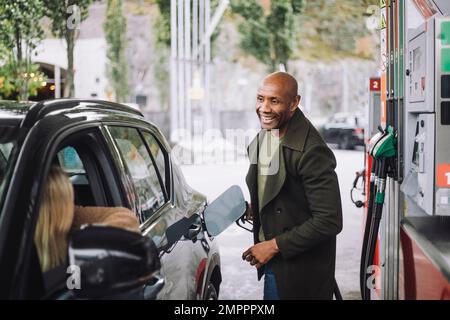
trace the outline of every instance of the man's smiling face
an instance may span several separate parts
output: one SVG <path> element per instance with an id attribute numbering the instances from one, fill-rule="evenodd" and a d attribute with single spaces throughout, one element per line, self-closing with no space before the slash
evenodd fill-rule
<path id="1" fill-rule="evenodd" d="M 289 121 L 298 105 L 300 98 L 297 94 L 297 84 L 292 82 L 291 77 L 286 74 L 281 73 L 277 73 L 267 77 L 261 85 L 257 93 L 256 102 L 256 111 L 260 120 L 261 128 L 268 130 L 279 129 L 283 135 Z"/>

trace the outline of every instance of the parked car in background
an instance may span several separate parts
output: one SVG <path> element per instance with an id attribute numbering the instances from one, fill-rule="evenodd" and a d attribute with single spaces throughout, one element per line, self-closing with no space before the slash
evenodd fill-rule
<path id="1" fill-rule="evenodd" d="M 68 255 L 73 262 L 89 258 L 90 271 L 96 271 L 90 280 L 96 292 L 94 298 L 111 297 L 111 293 L 101 291 L 121 288 L 115 281 L 120 278 L 124 291 L 114 297 L 154 299 L 218 299 L 221 280 L 220 259 L 217 242 L 214 237 L 237 219 L 234 215 L 245 212 L 244 197 L 227 195 L 227 204 L 237 199 L 238 204 L 232 216 L 227 216 L 226 206 L 213 207 L 202 194 L 193 189 L 187 184 L 179 167 L 172 157 L 168 143 L 156 126 L 146 121 L 138 110 L 119 104 L 100 101 L 66 99 L 34 103 L 0 102 L 0 298 L 25 299 L 55 298 L 60 299 L 76 299 L 76 290 L 68 290 L 65 279 L 56 285 L 57 269 L 42 273 L 33 237 L 50 166 L 58 164 L 68 176 L 73 186 L 76 205 L 99 207 L 125 207 L 133 211 L 140 223 L 141 234 L 130 235 L 113 229 L 91 228 L 77 232 L 75 238 L 71 238 Z M 103 259 L 106 254 L 114 258 L 124 269 L 114 267 Z M 120 242 L 128 239 L 141 244 L 139 249 Z M 158 255 L 144 250 L 153 243 Z M 208 207 L 214 212 L 206 217 Z M 86 292 L 82 298 L 93 298 Z M 89 256 L 79 258 L 83 251 Z M 150 275 L 157 271 L 157 275 L 149 279 Z M 130 283 L 135 285 L 130 292 Z"/>
<path id="2" fill-rule="evenodd" d="M 350 150 L 355 148 L 355 146 L 364 146 L 364 132 L 366 124 L 364 116 L 345 113 L 336 113 L 319 129 L 325 141 L 331 144 L 336 144 L 341 149 L 345 149 Z"/>

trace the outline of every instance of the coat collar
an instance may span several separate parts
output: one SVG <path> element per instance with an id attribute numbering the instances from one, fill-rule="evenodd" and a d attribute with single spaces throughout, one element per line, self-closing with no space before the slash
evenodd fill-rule
<path id="1" fill-rule="evenodd" d="M 306 118 L 301 110 L 297 109 L 292 117 L 289 121 L 287 131 L 281 145 L 288 148 L 299 151 L 304 151 L 304 148 L 307 136 L 309 132 L 310 126 L 309 122 Z M 249 157 L 251 163 L 257 163 L 258 138 L 260 137 L 262 130 L 254 139 L 253 139 L 248 148 Z"/>
<path id="2" fill-rule="evenodd" d="M 283 140 L 281 144 L 284 146 L 294 150 L 300 151 L 304 151 L 304 147 L 309 130 L 310 126 L 309 127 L 309 122 L 306 118 L 301 110 L 297 109 L 292 117 L 289 122 L 287 131 Z"/>
<path id="3" fill-rule="evenodd" d="M 297 109 L 289 122 L 287 131 L 281 145 L 283 149 L 284 147 L 299 151 L 303 151 L 310 126 L 309 122 L 299 108 Z M 286 176 L 286 172 L 284 154 L 283 150 L 280 150 L 279 167 L 277 174 L 268 176 L 266 181 L 267 185 L 261 202 L 262 206 L 259 210 L 260 211 L 272 200 L 278 195 L 285 182 Z M 253 140 L 248 147 L 248 151 L 250 163 L 250 167 L 246 179 L 253 202 L 257 199 L 257 167 L 259 146 L 259 142 L 262 141 L 262 131 Z"/>

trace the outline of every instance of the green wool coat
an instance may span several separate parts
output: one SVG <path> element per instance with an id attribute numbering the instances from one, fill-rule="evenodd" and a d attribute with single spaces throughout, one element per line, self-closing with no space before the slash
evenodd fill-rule
<path id="1" fill-rule="evenodd" d="M 287 132 L 280 146 L 281 149 L 277 173 L 268 176 L 260 211 L 258 204 L 258 176 L 257 163 L 259 146 L 264 130 L 250 143 L 248 150 L 251 164 L 246 179 L 251 199 L 254 227 L 253 232 L 255 245 L 258 241 L 258 232 L 261 225 L 266 241 L 275 238 L 280 251 L 271 261 L 276 280 L 278 292 L 281 299 L 332 299 L 333 295 L 336 252 L 336 236 L 342 229 L 342 213 L 340 193 L 337 176 L 335 172 L 336 162 L 335 157 L 318 132 L 298 108 L 289 122 Z M 258 272 L 258 279 L 262 277 L 264 271 L 262 267 Z"/>

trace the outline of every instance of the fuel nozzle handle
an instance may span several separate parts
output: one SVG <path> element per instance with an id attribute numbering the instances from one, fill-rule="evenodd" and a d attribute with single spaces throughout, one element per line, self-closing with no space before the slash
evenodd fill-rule
<path id="1" fill-rule="evenodd" d="M 246 209 L 243 215 L 237 220 L 236 219 L 236 224 L 243 229 L 250 232 L 253 232 L 253 223 L 251 219 L 248 218 L 252 218 L 252 213 L 250 216 L 249 212 L 251 212 L 251 206 L 246 200 L 245 205 L 246 203 Z M 246 227 L 245 224 L 248 224 L 252 226 L 250 227 Z"/>

